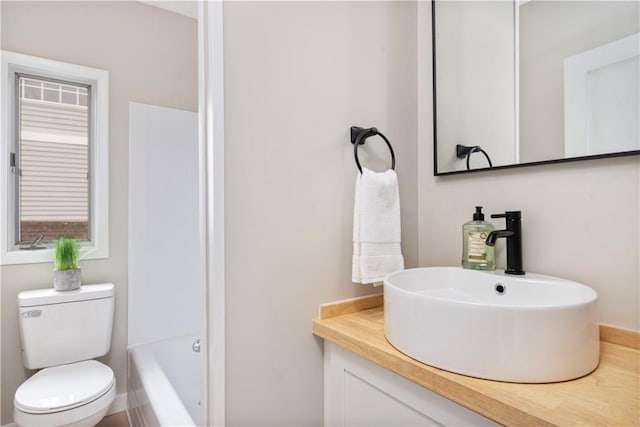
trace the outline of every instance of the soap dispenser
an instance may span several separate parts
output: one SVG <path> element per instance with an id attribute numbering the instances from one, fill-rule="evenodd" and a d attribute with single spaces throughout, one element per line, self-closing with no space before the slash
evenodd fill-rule
<path id="1" fill-rule="evenodd" d="M 494 247 L 486 246 L 486 239 L 490 232 L 494 230 L 494 226 L 490 223 L 485 221 L 481 206 L 476 206 L 476 211 L 473 215 L 473 220 L 462 225 L 463 243 L 462 267 L 466 269 L 487 270 L 491 271 L 495 269 Z"/>

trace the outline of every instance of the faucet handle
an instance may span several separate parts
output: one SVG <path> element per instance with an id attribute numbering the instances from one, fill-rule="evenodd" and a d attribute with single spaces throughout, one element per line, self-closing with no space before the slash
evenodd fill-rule
<path id="1" fill-rule="evenodd" d="M 505 213 L 499 214 L 491 214 L 491 218 L 506 218 L 508 222 L 509 221 L 522 219 L 521 218 L 521 211 L 506 211 Z"/>

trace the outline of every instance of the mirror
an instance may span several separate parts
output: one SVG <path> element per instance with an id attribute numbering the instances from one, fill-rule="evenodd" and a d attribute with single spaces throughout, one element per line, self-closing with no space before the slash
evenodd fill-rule
<path id="1" fill-rule="evenodd" d="M 432 6 L 434 81 L 434 175 L 587 159 L 640 154 L 640 84 L 640 3 L 633 1 L 558 1 L 536 0 L 494 1 L 433 1 Z"/>

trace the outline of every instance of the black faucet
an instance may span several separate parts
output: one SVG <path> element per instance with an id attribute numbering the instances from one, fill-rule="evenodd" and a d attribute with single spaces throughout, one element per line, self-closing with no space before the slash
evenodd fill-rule
<path id="1" fill-rule="evenodd" d="M 487 236 L 486 243 L 487 246 L 494 246 L 498 238 L 506 238 L 507 260 L 507 266 L 505 270 L 505 274 L 520 275 L 526 274 L 522 267 L 521 221 L 521 211 L 508 211 L 503 214 L 492 214 L 491 218 L 506 218 L 506 230 L 494 230 Z"/>

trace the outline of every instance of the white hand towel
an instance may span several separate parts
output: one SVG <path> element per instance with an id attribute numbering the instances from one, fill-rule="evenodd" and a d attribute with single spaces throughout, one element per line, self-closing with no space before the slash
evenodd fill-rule
<path id="1" fill-rule="evenodd" d="M 389 170 L 378 174 L 363 167 L 363 173 L 356 176 L 356 184 L 354 210 L 352 275 L 353 283 L 372 284 L 381 283 L 387 274 L 404 269 L 404 261 L 401 251 L 401 231 L 399 193 L 396 171 Z"/>

